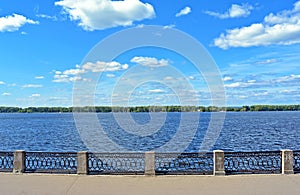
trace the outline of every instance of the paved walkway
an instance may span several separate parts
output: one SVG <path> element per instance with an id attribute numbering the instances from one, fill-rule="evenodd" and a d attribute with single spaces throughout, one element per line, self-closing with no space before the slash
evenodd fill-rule
<path id="1" fill-rule="evenodd" d="M 91 194 L 186 194 L 273 194 L 300 194 L 300 174 L 296 175 L 247 175 L 225 176 L 158 176 L 154 177 L 140 176 L 89 176 L 67 175 L 57 175 L 21 174 L 19 175 L 0 173 L 0 194 L 82 194 L 86 195 Z"/>

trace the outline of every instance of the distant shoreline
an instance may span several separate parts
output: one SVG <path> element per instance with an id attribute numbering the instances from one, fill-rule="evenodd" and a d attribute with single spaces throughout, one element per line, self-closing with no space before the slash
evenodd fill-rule
<path id="1" fill-rule="evenodd" d="M 0 113 L 59 113 L 82 112 L 95 112 L 99 113 L 120 112 L 136 112 L 134 113 L 141 112 L 226 112 L 245 112 L 268 111 L 300 111 L 300 104 L 296 105 L 255 105 L 249 106 L 231 107 L 201 106 L 179 106 L 175 105 L 167 106 L 145 106 L 123 107 L 97 106 L 71 107 L 30 107 L 24 108 L 16 107 L 12 107 L 0 106 Z"/>

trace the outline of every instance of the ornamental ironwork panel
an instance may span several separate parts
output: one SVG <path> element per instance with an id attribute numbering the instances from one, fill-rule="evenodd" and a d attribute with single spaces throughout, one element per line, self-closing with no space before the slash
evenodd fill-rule
<path id="1" fill-rule="evenodd" d="M 300 173 L 300 150 L 295 150 L 297 151 L 293 151 L 294 161 L 294 173 Z"/>
<path id="2" fill-rule="evenodd" d="M 25 163 L 26 165 L 25 172 L 50 173 L 76 173 L 77 171 L 77 153 L 61 153 L 39 152 L 26 152 L 26 157 Z"/>
<path id="3" fill-rule="evenodd" d="M 270 151 L 265 152 L 225 152 L 224 155 L 224 166 L 226 174 L 252 173 L 280 173 L 281 171 L 281 152 L 279 151 Z"/>
<path id="4" fill-rule="evenodd" d="M 145 154 L 143 153 L 88 153 L 88 168 L 89 174 L 144 174 L 145 160 Z"/>
<path id="5" fill-rule="evenodd" d="M 213 153 L 156 153 L 155 156 L 155 170 L 156 174 L 209 174 L 213 174 Z"/>
<path id="6" fill-rule="evenodd" d="M 12 172 L 13 168 L 14 154 L 13 152 L 0 152 L 0 172 Z"/>

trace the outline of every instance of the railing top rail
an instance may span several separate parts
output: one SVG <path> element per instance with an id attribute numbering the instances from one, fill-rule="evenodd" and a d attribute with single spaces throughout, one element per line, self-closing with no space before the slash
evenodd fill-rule
<path id="1" fill-rule="evenodd" d="M 182 155 L 195 154 L 193 155 L 203 154 L 201 155 L 206 154 L 213 154 L 213 152 L 155 152 L 155 154 L 172 154 L 176 155 L 177 154 Z"/>
<path id="2" fill-rule="evenodd" d="M 13 155 L 14 151 L 0 151 L 0 153 L 12 153 Z"/>
<path id="3" fill-rule="evenodd" d="M 145 154 L 145 152 L 88 152 L 88 154 L 114 154 L 121 155 L 126 154 L 124 155 L 129 154 Z"/>
<path id="4" fill-rule="evenodd" d="M 275 153 L 280 154 L 281 152 L 281 150 L 276 150 L 272 151 L 224 151 L 224 154 L 266 154 Z"/>
<path id="5" fill-rule="evenodd" d="M 37 154 L 35 153 L 40 154 L 74 154 L 74 155 L 78 153 L 76 152 L 50 152 L 36 151 L 28 151 L 30 152 L 26 151 L 26 154 Z"/>
<path id="6" fill-rule="evenodd" d="M 224 151 L 225 154 L 244 153 L 279 153 L 282 151 L 280 150 L 272 150 L 270 151 Z M 181 155 L 190 154 L 213 154 L 212 150 L 208 152 L 155 152 L 155 154 L 183 154 Z M 140 152 L 96 152 L 86 151 L 87 153 L 96 154 L 144 154 L 146 153 L 142 151 Z M 81 151 L 76 152 L 76 151 L 57 152 L 49 151 L 26 151 L 26 153 L 45 153 L 50 154 L 48 153 L 55 154 L 76 154 Z M 0 153 L 13 153 L 16 151 L 0 151 Z M 294 152 L 300 152 L 300 150 L 291 150 Z"/>

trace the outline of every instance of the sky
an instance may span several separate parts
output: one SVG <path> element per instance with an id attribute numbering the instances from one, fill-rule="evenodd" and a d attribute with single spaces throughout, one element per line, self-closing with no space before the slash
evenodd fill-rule
<path id="1" fill-rule="evenodd" d="M 300 1 L 294 0 L 275 1 L 268 0 L 260 1 L 174 0 L 126 0 L 122 1 L 100 0 L 51 0 L 47 1 L 29 0 L 0 0 L 0 106 L 15 106 L 19 107 L 40 106 L 74 106 L 74 95 L 79 91 L 87 96 L 80 96 L 81 105 L 118 105 L 122 106 L 149 105 L 213 105 L 211 87 L 202 73 L 186 56 L 166 48 L 154 47 L 141 47 L 127 50 L 107 62 L 100 52 L 92 60 L 89 55 L 95 50 L 95 46 L 114 34 L 130 29 L 143 29 L 150 25 L 159 26 L 163 29 L 179 30 L 194 38 L 212 58 L 219 72 L 226 95 L 226 106 L 236 106 L 260 104 L 300 104 Z M 97 82 L 96 86 L 92 85 L 95 74 Z M 127 40 L 121 40 L 118 44 L 123 45 Z M 179 46 L 180 40 L 173 40 Z M 91 98 L 92 102 L 83 100 Z"/>

